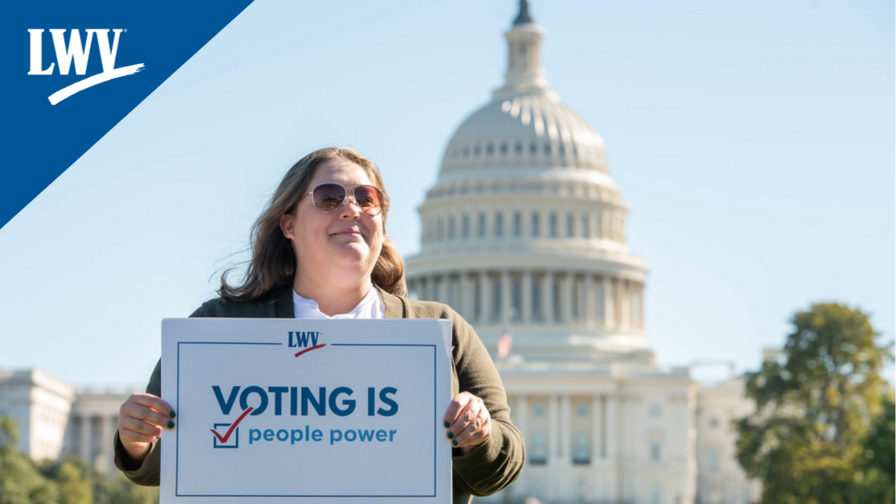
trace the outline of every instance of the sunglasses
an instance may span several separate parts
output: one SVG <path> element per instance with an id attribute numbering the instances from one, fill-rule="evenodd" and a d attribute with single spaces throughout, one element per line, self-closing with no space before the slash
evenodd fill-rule
<path id="1" fill-rule="evenodd" d="M 316 209 L 323 213 L 330 213 L 340 208 L 346 200 L 347 190 L 345 186 L 337 183 L 324 183 L 315 187 L 309 194 Z M 361 210 L 372 216 L 378 215 L 382 211 L 384 196 L 381 190 L 371 185 L 354 185 L 352 191 L 352 197 Z"/>

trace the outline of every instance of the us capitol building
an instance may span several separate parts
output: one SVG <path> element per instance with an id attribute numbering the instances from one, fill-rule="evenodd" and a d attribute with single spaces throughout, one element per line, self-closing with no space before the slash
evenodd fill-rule
<path id="1" fill-rule="evenodd" d="M 445 150 L 438 179 L 419 209 L 422 225 L 421 253 L 406 259 L 410 296 L 449 304 L 472 324 L 495 359 L 509 397 L 514 422 L 525 436 L 528 460 L 519 482 L 484 502 L 522 502 L 532 497 L 543 503 L 662 504 L 743 504 L 760 497 L 759 483 L 747 479 L 734 457 L 735 434 L 730 422 L 752 411 L 752 404 L 743 397 L 743 381 L 733 378 L 716 384 L 697 384 L 686 367 L 659 369 L 644 330 L 644 291 L 648 270 L 643 260 L 627 251 L 625 231 L 628 209 L 607 167 L 603 139 L 548 86 L 541 64 L 540 44 L 546 32 L 532 20 L 525 0 L 506 37 L 509 52 L 504 84 L 458 128 Z M 131 391 L 78 390 L 37 370 L 0 371 L 0 415 L 11 415 L 20 422 L 20 449 L 38 460 L 76 454 L 103 471 L 113 472 L 111 446 L 119 408 Z"/>
<path id="2" fill-rule="evenodd" d="M 628 209 L 607 167 L 603 139 L 547 85 L 539 47 L 546 32 L 533 21 L 525 1 L 506 36 L 508 59 L 504 85 L 493 92 L 491 101 L 471 114 L 458 128 L 445 149 L 438 179 L 419 209 L 422 225 L 421 253 L 406 259 L 410 295 L 449 304 L 471 323 L 495 359 L 509 397 L 513 421 L 525 435 L 528 459 L 521 479 L 491 502 L 519 502 L 530 496 L 545 502 L 576 502 L 666 504 L 690 503 L 743 504 L 761 496 L 758 484 L 747 480 L 734 457 L 735 436 L 730 421 L 752 411 L 738 379 L 705 386 L 692 381 L 688 368 L 659 369 L 644 330 L 644 289 L 648 271 L 644 261 L 627 250 L 625 232 Z M 512 343 L 510 356 L 497 351 L 504 333 Z"/>

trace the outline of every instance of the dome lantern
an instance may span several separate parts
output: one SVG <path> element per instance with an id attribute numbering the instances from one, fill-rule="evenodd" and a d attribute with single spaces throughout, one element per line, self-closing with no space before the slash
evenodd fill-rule
<path id="1" fill-rule="evenodd" d="M 534 22 L 528 12 L 528 1 L 521 0 L 519 14 L 505 35 L 508 45 L 508 56 L 507 71 L 505 75 L 505 85 L 494 93 L 495 99 L 511 96 L 517 94 L 529 92 L 549 92 L 544 72 L 541 67 L 540 52 L 541 41 L 545 34 L 544 30 Z"/>

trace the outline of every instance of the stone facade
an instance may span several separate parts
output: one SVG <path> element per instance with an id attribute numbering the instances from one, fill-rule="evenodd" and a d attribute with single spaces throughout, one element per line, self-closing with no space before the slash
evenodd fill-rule
<path id="1" fill-rule="evenodd" d="M 63 447 L 65 428 L 69 420 L 72 404 L 75 399 L 75 392 L 72 387 L 38 370 L 16 371 L 0 371 L 0 415 L 13 417 L 17 422 L 19 435 L 19 450 L 36 460 L 55 459 L 61 454 Z"/>
<path id="2" fill-rule="evenodd" d="M 66 429 L 66 442 L 63 449 L 63 455 L 73 454 L 89 462 L 99 471 L 111 474 L 115 472 L 112 442 L 118 424 L 119 408 L 134 390 L 92 389 L 78 390 L 76 400 L 72 407 L 71 417 Z"/>
<path id="3" fill-rule="evenodd" d="M 69 455 L 75 455 L 90 463 L 101 472 L 111 473 L 115 470 L 113 462 L 112 441 L 117 424 L 120 406 L 134 390 L 102 390 L 86 389 L 78 390 L 38 370 L 16 371 L 0 371 L 0 416 L 8 416 L 17 420 L 20 437 L 19 450 L 35 460 L 49 459 L 53 460 Z"/>

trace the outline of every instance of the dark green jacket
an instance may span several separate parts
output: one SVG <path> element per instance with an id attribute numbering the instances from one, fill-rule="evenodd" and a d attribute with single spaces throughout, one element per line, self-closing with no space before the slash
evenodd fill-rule
<path id="1" fill-rule="evenodd" d="M 473 496 L 490 495 L 510 485 L 520 474 L 525 458 L 524 440 L 517 428 L 510 422 L 510 412 L 501 379 L 486 349 L 470 325 L 448 306 L 440 303 L 410 300 L 381 291 L 385 306 L 385 318 L 449 319 L 452 323 L 452 350 L 453 364 L 451 381 L 452 397 L 465 390 L 482 399 L 492 418 L 492 432 L 485 442 L 461 456 L 455 451 L 453 462 L 453 503 L 468 504 Z M 272 294 L 268 301 L 256 303 L 234 303 L 216 299 L 204 303 L 191 317 L 269 318 L 294 318 L 293 289 L 287 288 Z M 131 462 L 115 433 L 115 465 L 133 482 L 143 485 L 158 485 L 160 478 L 160 462 L 161 442 L 156 442 L 142 464 Z M 146 393 L 161 396 L 161 361 L 159 361 L 150 379 Z"/>

